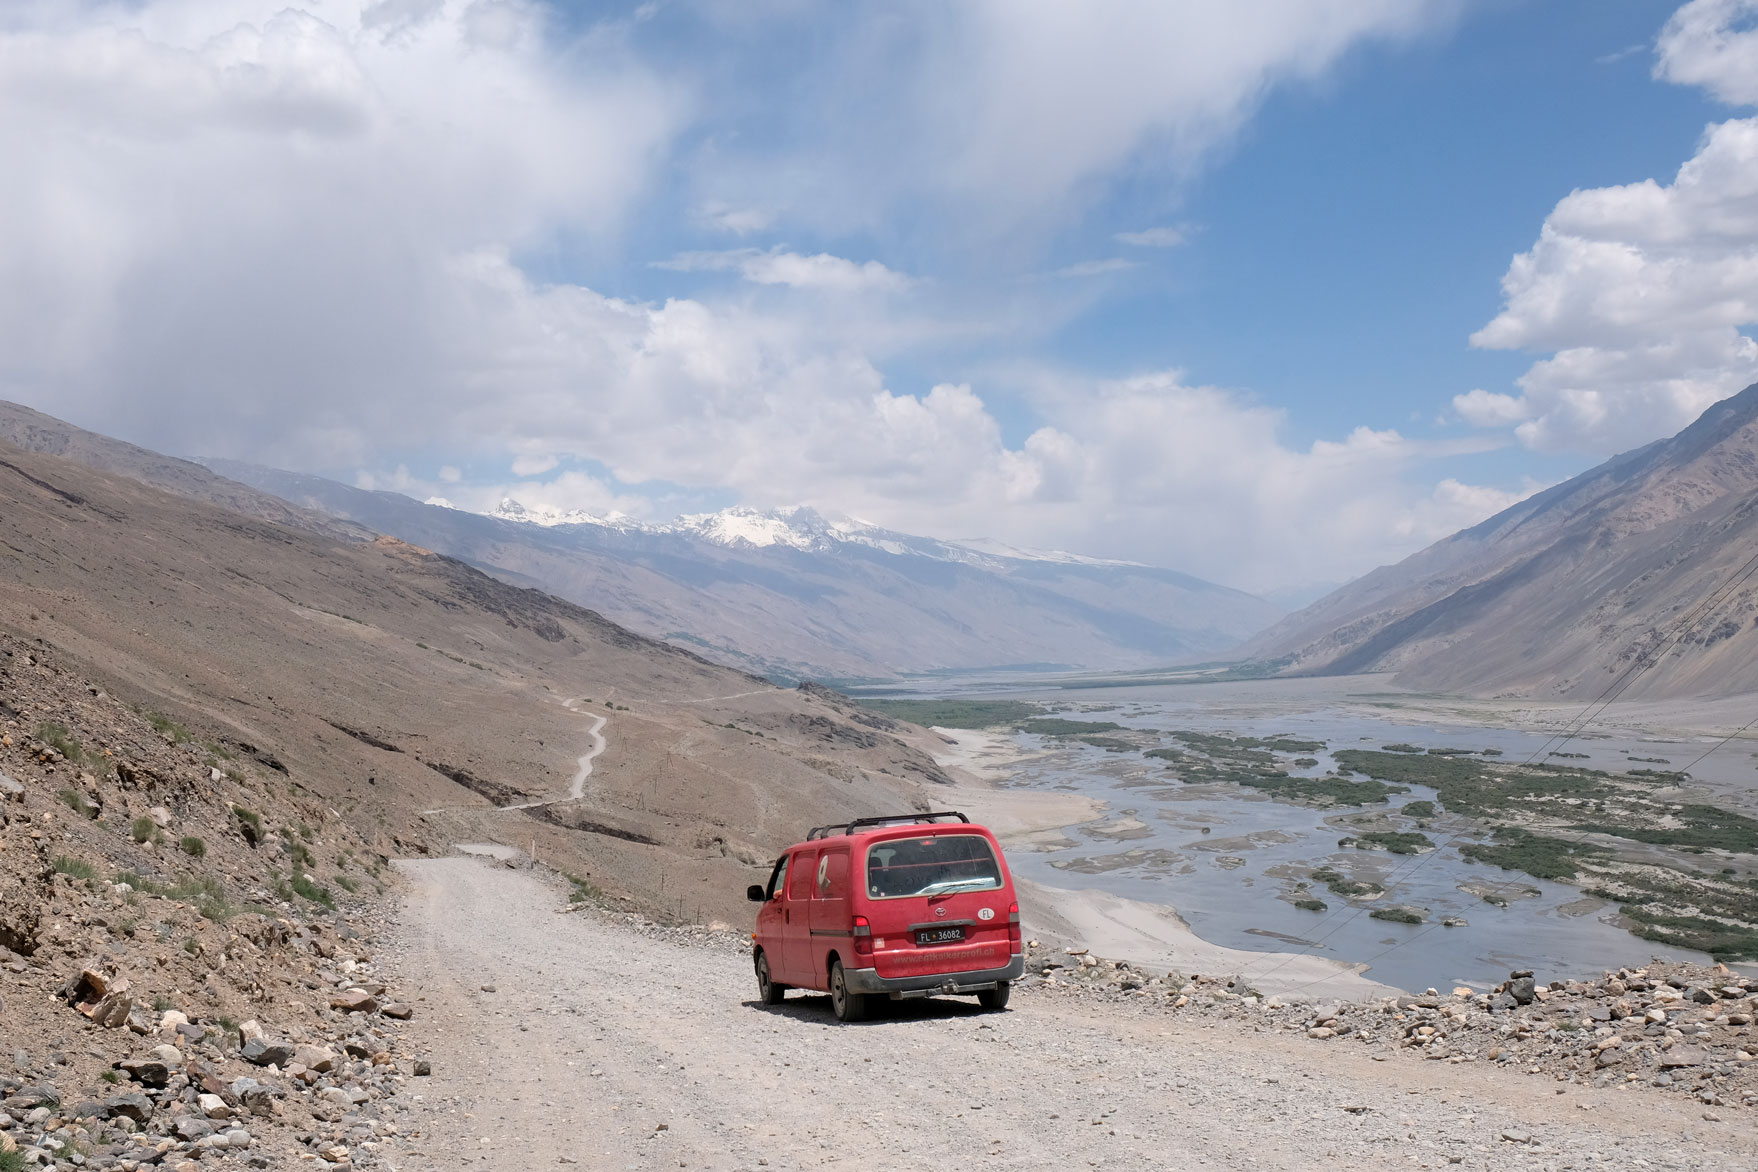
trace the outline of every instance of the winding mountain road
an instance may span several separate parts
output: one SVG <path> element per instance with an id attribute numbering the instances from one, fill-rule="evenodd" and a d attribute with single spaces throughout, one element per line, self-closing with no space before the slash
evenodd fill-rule
<path id="1" fill-rule="evenodd" d="M 594 760 L 605 751 L 607 741 L 602 732 L 609 721 L 605 715 L 585 714 L 590 724 L 586 734 L 592 741 L 586 752 L 577 758 L 577 770 L 570 781 L 568 792 L 561 796 L 534 799 L 491 808 L 496 810 L 517 811 L 557 804 L 564 801 L 577 800 L 583 797 L 585 784 L 592 772 Z M 425 816 L 456 812 L 482 812 L 480 807 L 441 807 L 422 811 Z M 579 712 L 577 700 L 567 700 L 562 703 L 569 711 Z"/>

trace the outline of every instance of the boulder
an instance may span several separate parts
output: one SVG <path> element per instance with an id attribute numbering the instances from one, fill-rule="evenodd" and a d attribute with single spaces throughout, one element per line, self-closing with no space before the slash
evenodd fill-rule
<path id="1" fill-rule="evenodd" d="M 411 1007 L 404 1003 L 398 1002 L 391 1002 L 382 1006 L 380 1010 L 381 1015 L 399 1020 L 410 1020 L 413 1012 Z"/>
<path id="2" fill-rule="evenodd" d="M 155 1058 L 131 1058 L 118 1061 L 114 1066 L 132 1080 L 148 1087 L 161 1088 L 168 1084 L 170 1076 L 170 1069 L 167 1064 Z"/>
<path id="3" fill-rule="evenodd" d="M 153 1114 L 153 1102 L 146 1096 L 139 1093 L 128 1093 L 115 1096 L 104 1103 L 106 1116 L 110 1118 L 125 1117 L 138 1124 L 146 1124 Z"/>
<path id="4" fill-rule="evenodd" d="M 283 1067 L 292 1062 L 294 1050 L 290 1044 L 281 1042 L 272 1042 L 262 1039 L 256 1039 L 245 1043 L 241 1051 L 241 1056 L 247 1061 L 260 1066 L 267 1066 L 271 1065 Z"/>
<path id="5" fill-rule="evenodd" d="M 379 1003 L 373 994 L 362 988 L 351 988 L 331 997 L 330 1007 L 349 1013 L 371 1013 L 379 1010 Z"/>
<path id="6" fill-rule="evenodd" d="M 328 1072 L 335 1068 L 336 1058 L 334 1052 L 324 1047 L 312 1045 L 299 1045 L 294 1047 L 293 1062 L 319 1072 Z"/>
<path id="7" fill-rule="evenodd" d="M 1509 982 L 1505 993 L 1517 1004 L 1524 1005 L 1532 1003 L 1536 997 L 1536 991 L 1534 979 L 1529 974 L 1513 978 Z"/>

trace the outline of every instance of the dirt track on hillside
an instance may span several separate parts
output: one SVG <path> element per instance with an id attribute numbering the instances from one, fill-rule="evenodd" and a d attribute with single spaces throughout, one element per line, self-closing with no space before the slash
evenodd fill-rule
<path id="1" fill-rule="evenodd" d="M 756 1005 L 748 961 L 729 943 L 693 943 L 593 911 L 563 914 L 564 898 L 532 873 L 465 858 L 399 863 L 410 885 L 389 951 L 400 982 L 425 988 L 413 1039 L 431 1048 L 435 1075 L 413 1084 L 415 1136 L 389 1162 L 406 1172 L 471 1168 L 497 1172 L 559 1166 L 612 1169 L 901 1168 L 1494 1168 L 1731 1168 L 1748 1166 L 1758 1135 L 1749 1113 L 1719 1108 L 1710 1122 L 1699 1105 L 1637 1091 L 1598 1091 L 1478 1065 L 1447 1066 L 1397 1054 L 1382 1063 L 1356 1048 L 1255 1032 L 1233 1023 L 1123 1014 L 1076 1004 L 1051 991 L 1020 992 L 1010 1013 L 984 1014 L 962 1000 L 911 1002 L 861 1026 L 837 1026 L 823 997 L 793 994 L 779 1010 Z"/>

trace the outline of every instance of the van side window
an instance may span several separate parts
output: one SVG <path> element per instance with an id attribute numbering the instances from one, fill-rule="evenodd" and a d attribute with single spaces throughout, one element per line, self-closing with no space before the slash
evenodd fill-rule
<path id="1" fill-rule="evenodd" d="M 846 851 L 831 850 L 825 853 L 820 859 L 816 884 L 816 899 L 839 899 L 846 898 L 848 891 L 849 857 Z"/>
<path id="2" fill-rule="evenodd" d="M 772 899 L 784 890 L 786 876 L 788 868 L 789 856 L 783 855 L 776 864 L 772 872 L 767 889 L 767 897 Z"/>
<path id="3" fill-rule="evenodd" d="M 787 891 L 789 901 L 809 899 L 815 882 L 817 857 L 817 851 L 797 851 L 793 857 Z"/>

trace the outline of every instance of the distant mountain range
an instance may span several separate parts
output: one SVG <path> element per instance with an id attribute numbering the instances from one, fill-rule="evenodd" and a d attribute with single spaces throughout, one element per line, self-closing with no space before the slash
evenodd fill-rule
<path id="1" fill-rule="evenodd" d="M 221 460 L 191 463 L 89 432 L 25 407 L 0 401 L 0 437 L 28 450 L 64 457 L 272 522 L 357 542 L 383 533 L 465 561 L 493 575 L 580 603 L 631 629 L 691 648 L 708 658 L 776 679 L 890 678 L 906 672 L 1006 668 L 1132 669 L 1221 657 L 1284 613 L 1265 600 L 1170 570 L 1061 553 L 1034 553 L 987 542 L 949 542 L 905 534 L 800 508 L 764 512 L 739 508 L 648 526 L 623 517 L 547 511 L 507 500 L 490 516 L 386 492 L 364 491 L 318 477 Z"/>
<path id="2" fill-rule="evenodd" d="M 828 519 L 807 507 L 767 511 L 738 508 L 647 526 L 626 518 L 543 511 L 507 500 L 490 516 L 388 492 L 359 490 L 327 479 L 222 460 L 206 460 L 210 470 L 294 504 L 466 560 L 486 571 L 587 605 L 630 628 L 689 646 L 713 659 L 775 678 L 887 678 L 906 672 L 1011 667 L 1091 669 L 1135 668 L 1220 657 L 1283 613 L 1262 599 L 1175 571 L 1061 553 L 1033 553 L 984 542 L 950 542 L 895 532 L 856 521 Z"/>
<path id="3" fill-rule="evenodd" d="M 1711 408 L 1679 435 L 1619 456 L 1391 566 L 1376 570 L 1278 623 L 1247 644 L 1245 656 L 1302 675 L 1396 670 L 1398 683 L 1426 690 L 1595 698 L 1637 661 L 1655 660 L 1624 693 L 1629 699 L 1736 694 L 1758 690 L 1758 533 L 1758 388 L 1757 384 Z"/>

